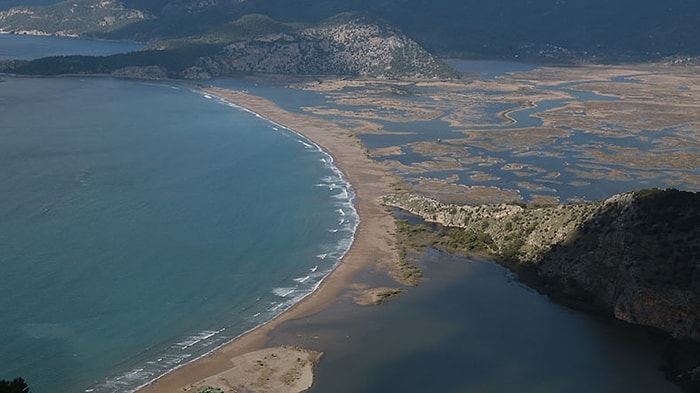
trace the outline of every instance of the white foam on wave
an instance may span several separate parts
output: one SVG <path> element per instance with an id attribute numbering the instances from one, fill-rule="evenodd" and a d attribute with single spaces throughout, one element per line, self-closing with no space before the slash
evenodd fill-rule
<path id="1" fill-rule="evenodd" d="M 338 199 L 342 199 L 344 200 L 349 198 L 349 195 L 347 189 L 343 187 L 339 188 L 342 190 L 340 193 L 332 195 L 333 198 Z"/>
<path id="2" fill-rule="evenodd" d="M 293 288 L 274 288 L 272 292 L 277 296 L 282 297 L 286 297 L 295 292 L 297 288 L 295 287 Z"/>
<path id="3" fill-rule="evenodd" d="M 226 330 L 226 328 L 215 330 L 205 330 L 181 339 L 169 347 L 168 352 L 154 359 L 147 361 L 141 366 L 137 366 L 90 388 L 84 392 L 97 393 L 133 392 L 150 383 L 156 378 L 166 373 L 174 370 L 189 362 L 195 356 L 192 352 L 201 353 L 203 348 L 208 348 L 205 354 L 210 352 L 213 345 L 216 349 L 226 342 L 230 341 L 230 338 L 222 337 L 214 341 L 210 340 Z M 195 345 L 200 349 L 194 349 Z"/>
<path id="4" fill-rule="evenodd" d="M 89 389 L 84 390 L 91 392 L 123 392 L 127 391 L 132 392 L 137 389 L 128 389 L 132 386 L 137 383 L 153 378 L 157 374 L 153 371 L 147 371 L 143 368 L 135 368 L 128 371 L 119 376 L 110 379 L 101 384 Z M 184 356 L 181 360 L 185 360 Z"/>
<path id="5" fill-rule="evenodd" d="M 271 120 L 265 119 L 273 126 L 285 130 L 299 137 L 298 141 L 308 149 L 312 148 L 322 154 L 320 161 L 333 173 L 322 177 L 316 186 L 328 188 L 330 192 L 341 192 L 331 195 L 337 207 L 337 212 L 343 217 L 339 223 L 340 227 L 328 229 L 330 233 L 343 232 L 328 250 L 315 256 L 324 261 L 324 266 L 321 270 L 317 264 L 310 270 L 311 274 L 307 274 L 292 280 L 298 285 L 294 287 L 285 287 L 275 288 L 273 292 L 280 300 L 272 302 L 272 306 L 268 310 L 269 314 L 264 314 L 265 318 L 269 320 L 298 302 L 316 290 L 327 276 L 340 262 L 347 253 L 354 240 L 360 220 L 353 202 L 355 197 L 354 190 L 340 169 L 334 165 L 334 160 L 332 156 L 323 150 L 315 143 L 297 132 Z M 326 260 L 331 260 L 330 265 L 326 267 Z M 252 112 L 256 117 L 265 118 L 256 113 Z M 244 111 L 251 112 L 249 109 L 238 107 Z"/>
<path id="6" fill-rule="evenodd" d="M 299 140 L 297 141 L 305 147 L 305 148 L 309 149 L 313 149 L 317 148 L 315 146 L 305 142 L 303 140 Z"/>
<path id="7" fill-rule="evenodd" d="M 193 346 L 211 337 L 224 331 L 226 329 L 224 328 L 212 331 L 210 330 L 206 330 L 199 333 L 186 338 L 186 339 L 175 344 L 175 345 L 179 347 L 183 350 Z"/>
<path id="8" fill-rule="evenodd" d="M 321 178 L 320 181 L 322 182 L 321 186 L 326 186 L 331 184 L 335 186 L 335 183 L 342 181 L 342 177 L 332 176 L 328 175 Z"/>
<path id="9" fill-rule="evenodd" d="M 99 386 L 105 387 L 109 385 L 113 386 L 106 389 L 97 389 L 94 393 L 132 392 L 153 382 L 162 375 L 175 370 L 209 354 L 227 343 L 265 324 L 315 291 L 346 254 L 354 240 L 357 227 L 360 220 L 353 202 L 355 195 L 352 187 L 343 174 L 334 164 L 333 157 L 316 144 L 295 131 L 268 119 L 246 108 L 227 101 L 215 94 L 211 97 L 217 102 L 253 115 L 268 122 L 273 130 L 280 132 L 287 132 L 297 136 L 305 147 L 319 151 L 323 156 L 320 160 L 334 174 L 323 177 L 317 186 L 328 187 L 330 191 L 342 190 L 342 192 L 331 196 L 344 216 L 343 227 L 328 229 L 331 233 L 343 232 L 342 238 L 337 240 L 327 252 L 315 256 L 320 259 L 332 261 L 321 269 L 316 265 L 309 269 L 310 273 L 292 280 L 296 283 L 296 287 L 276 288 L 272 291 L 278 300 L 271 302 L 267 310 L 253 314 L 254 318 L 259 319 L 260 324 L 232 337 L 212 332 L 222 332 L 214 330 L 204 331 L 179 341 L 169 349 L 175 353 L 161 354 L 156 361 L 144 362 L 149 365 L 148 370 L 137 368 L 119 377 L 112 378 Z M 199 89 L 194 91 L 203 94 Z M 345 235 L 346 230 L 351 235 Z"/>

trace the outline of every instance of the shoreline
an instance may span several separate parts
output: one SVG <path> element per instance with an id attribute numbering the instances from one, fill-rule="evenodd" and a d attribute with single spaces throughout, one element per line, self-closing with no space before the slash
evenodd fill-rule
<path id="1" fill-rule="evenodd" d="M 311 141 L 332 157 L 333 163 L 344 176 L 355 192 L 355 206 L 359 219 L 353 243 L 332 272 L 322 280 L 317 289 L 282 314 L 246 333 L 210 353 L 177 368 L 136 390 L 142 393 L 164 393 L 182 390 L 200 381 L 230 369 L 233 364 L 231 359 L 264 348 L 268 342 L 273 331 L 284 322 L 314 314 L 326 308 L 339 299 L 346 290 L 352 290 L 353 279 L 359 271 L 370 268 L 387 268 L 398 262 L 398 254 L 393 247 L 395 231 L 393 217 L 381 204 L 380 197 L 390 192 L 391 185 L 399 181 L 385 167 L 369 158 L 361 144 L 350 131 L 327 121 L 300 114 L 285 111 L 267 99 L 238 91 L 214 87 L 195 88 L 203 93 L 208 94 L 288 129 Z"/>

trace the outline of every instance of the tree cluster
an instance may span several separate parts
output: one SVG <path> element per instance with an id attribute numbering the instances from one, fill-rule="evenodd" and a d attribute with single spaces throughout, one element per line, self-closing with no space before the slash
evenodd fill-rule
<path id="1" fill-rule="evenodd" d="M 23 378 L 18 377 L 12 380 L 0 380 L 0 393 L 30 393 L 29 387 L 26 383 Z"/>

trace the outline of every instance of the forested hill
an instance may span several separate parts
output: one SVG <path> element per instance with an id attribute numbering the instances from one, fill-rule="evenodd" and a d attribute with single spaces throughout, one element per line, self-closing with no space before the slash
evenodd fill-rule
<path id="1" fill-rule="evenodd" d="M 21 7 L 0 15 L 0 31 L 27 31 L 97 36 L 107 38 L 148 40 L 188 36 L 205 33 L 248 14 L 263 14 L 283 23 L 314 24 L 342 12 L 357 12 L 375 16 L 394 26 L 432 53 L 443 56 L 493 57 L 561 61 L 594 60 L 605 61 L 645 60 L 671 56 L 700 56 L 700 2 L 692 0 L 456 0 L 127 0 L 71 0 L 45 8 Z M 13 0 L 0 0 L 0 9 L 21 3 Z M 33 3 L 44 3 L 51 0 L 33 0 Z"/>
<path id="2" fill-rule="evenodd" d="M 104 74 L 143 79 L 208 79 L 213 77 L 237 75 L 241 73 L 256 73 L 302 75 L 336 75 L 391 79 L 411 78 L 418 79 L 446 79 L 459 77 L 458 73 L 396 29 L 373 18 L 349 13 L 340 14 L 313 25 L 283 23 L 259 14 L 247 15 L 202 34 L 159 41 L 142 51 L 102 57 L 78 56 L 58 56 L 26 61 L 0 61 L 0 72 L 27 75 Z M 127 15 L 134 11 L 122 10 Z"/>

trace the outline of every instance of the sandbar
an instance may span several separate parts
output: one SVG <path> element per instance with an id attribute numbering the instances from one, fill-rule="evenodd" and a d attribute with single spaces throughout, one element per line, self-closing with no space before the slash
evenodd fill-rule
<path id="1" fill-rule="evenodd" d="M 196 391 L 203 387 L 220 390 L 224 392 L 254 392 L 258 391 L 271 392 L 298 393 L 310 388 L 313 382 L 313 368 L 320 359 L 323 353 L 287 346 L 278 346 L 247 353 L 233 358 L 229 369 L 193 384 L 190 389 L 182 388 L 187 390 Z"/>
<path id="2" fill-rule="evenodd" d="M 280 316 L 207 355 L 166 374 L 137 392 L 144 393 L 165 393 L 195 391 L 197 384 L 232 370 L 234 362 L 239 361 L 243 355 L 266 348 L 271 332 L 284 322 L 314 314 L 326 308 L 353 289 L 353 277 L 360 271 L 370 268 L 388 270 L 398 266 L 399 256 L 394 246 L 396 229 L 392 215 L 381 203 L 381 197 L 392 192 L 391 188 L 401 183 L 385 166 L 373 160 L 352 131 L 327 121 L 302 114 L 287 112 L 269 100 L 243 92 L 212 87 L 200 88 L 204 92 L 246 109 L 296 132 L 311 140 L 332 156 L 336 165 L 353 187 L 356 197 L 354 202 L 360 219 L 353 244 L 338 266 L 321 284 L 318 289 Z M 256 373 L 242 373 L 235 378 L 251 378 L 238 384 L 253 384 L 252 379 L 260 378 Z"/>

